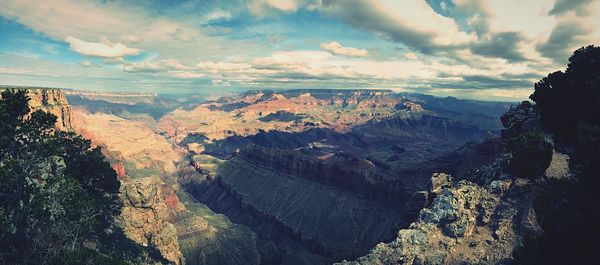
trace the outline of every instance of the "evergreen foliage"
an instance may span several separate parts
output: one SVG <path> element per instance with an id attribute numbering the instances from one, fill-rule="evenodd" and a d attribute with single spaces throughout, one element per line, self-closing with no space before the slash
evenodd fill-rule
<path id="1" fill-rule="evenodd" d="M 572 151 L 570 162 L 570 166 L 575 179 L 551 180 L 544 184 L 538 195 L 535 205 L 538 220 L 544 232 L 538 238 L 525 240 L 523 247 L 516 250 L 514 254 L 514 264 L 597 264 L 597 241 L 600 236 L 600 205 L 597 192 L 600 168 L 600 47 L 589 46 L 576 50 L 569 60 L 567 71 L 552 73 L 535 85 L 535 91 L 530 97 L 536 104 L 542 128 L 553 135 L 556 142 L 563 146 L 571 147 Z"/>
<path id="2" fill-rule="evenodd" d="M 550 164 L 552 157 L 552 148 L 551 144 L 547 142 L 543 135 L 540 131 L 529 131 L 507 139 L 503 140 L 504 148 L 506 149 L 513 155 L 509 163 L 509 169 L 519 176 L 531 178 L 536 178 L 542 176 Z"/>
<path id="3" fill-rule="evenodd" d="M 144 259 L 145 250 L 126 238 L 119 229 L 113 226 L 113 217 L 118 214 L 121 206 L 117 195 L 120 184 L 114 172 L 101 153 L 99 148 L 92 148 L 91 142 L 71 132 L 63 132 L 55 129 L 56 116 L 39 110 L 32 113 L 28 105 L 29 99 L 25 90 L 6 90 L 1 93 L 0 108 L 0 264 L 121 264 Z"/>

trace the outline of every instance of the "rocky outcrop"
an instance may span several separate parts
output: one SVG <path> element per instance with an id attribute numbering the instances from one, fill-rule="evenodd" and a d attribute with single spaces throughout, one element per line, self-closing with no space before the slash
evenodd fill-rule
<path id="1" fill-rule="evenodd" d="M 147 246 L 152 246 L 159 250 L 162 256 L 168 260 L 176 264 L 181 264 L 181 256 L 177 236 L 177 231 L 174 225 L 169 222 L 169 211 L 160 193 L 158 180 L 153 178 L 142 178 L 140 179 L 135 179 L 129 182 L 123 182 L 121 186 L 121 196 L 124 204 L 118 219 L 125 233 L 129 238 L 142 245 Z"/>
<path id="2" fill-rule="evenodd" d="M 30 89 L 28 94 L 31 99 L 30 102 L 30 107 L 35 110 L 38 109 L 44 110 L 57 116 L 57 127 L 60 129 L 72 129 L 72 123 L 71 108 L 68 103 L 67 99 L 63 90 L 57 89 Z"/>
<path id="3" fill-rule="evenodd" d="M 400 110 L 407 110 L 411 112 L 420 112 L 424 110 L 420 104 L 408 101 L 406 101 L 397 105 L 396 108 Z"/>
<path id="4" fill-rule="evenodd" d="M 371 250 L 369 254 L 351 262 L 344 261 L 340 264 L 512 264 L 514 251 L 523 244 L 524 239 L 537 237 L 543 232 L 537 221 L 535 210 L 533 206 L 537 194 L 540 189 L 536 182 L 513 175 L 508 168 L 513 155 L 509 153 L 501 153 L 492 161 L 462 176 L 460 181 L 454 181 L 448 174 L 433 174 L 430 184 L 430 192 L 424 193 L 419 191 L 416 202 L 433 201 L 421 210 L 416 221 L 407 228 L 399 231 L 396 239 L 389 243 L 381 243 Z M 540 129 L 535 107 L 528 102 L 524 102 L 512 108 L 500 118 L 505 128 L 501 133 L 503 139 L 518 137 L 522 134 Z M 544 173 L 545 177 L 554 178 L 563 178 L 569 176 L 568 156 L 554 149 L 551 163 Z M 484 144 L 482 151 L 495 149 L 494 145 Z M 482 152 L 483 158 L 489 152 Z M 542 183 L 546 180 L 537 180 Z M 455 165 L 465 164 L 461 162 Z"/>
<path id="5" fill-rule="evenodd" d="M 345 261 L 340 264 L 501 264 L 505 264 L 510 261 L 513 250 L 525 236 L 538 234 L 540 230 L 532 206 L 533 195 L 531 182 L 523 179 L 510 180 L 512 179 L 496 180 L 485 186 L 481 186 L 467 181 L 453 182 L 448 174 L 433 174 L 430 195 L 436 197 L 430 205 L 421 211 L 417 220 L 406 229 L 400 230 L 396 239 L 389 243 L 380 243 L 367 255 L 351 262 Z"/>
<path id="6" fill-rule="evenodd" d="M 528 101 L 524 101 L 516 106 L 512 107 L 505 113 L 500 117 L 500 119 L 504 128 L 502 131 L 502 138 L 508 138 L 513 137 L 527 131 L 536 130 L 540 128 L 538 115 L 533 105 Z"/>
<path id="7" fill-rule="evenodd" d="M 64 90 L 59 89 L 41 88 L 19 87 L 10 87 L 8 88 L 20 89 L 24 89 L 28 91 L 28 96 L 30 97 L 29 106 L 33 111 L 38 110 L 42 110 L 48 112 L 57 116 L 56 127 L 61 130 L 65 130 L 72 129 L 72 119 L 71 108 L 66 98 Z M 0 87 L 0 91 L 6 88 Z"/>

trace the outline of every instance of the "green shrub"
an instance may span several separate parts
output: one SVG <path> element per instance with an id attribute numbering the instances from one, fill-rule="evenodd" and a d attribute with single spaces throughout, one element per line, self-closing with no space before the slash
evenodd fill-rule
<path id="1" fill-rule="evenodd" d="M 509 169 L 519 177 L 536 178 L 542 176 L 550 164 L 552 157 L 553 148 L 550 143 L 548 143 L 541 132 L 537 131 L 531 131 L 503 140 L 504 148 L 512 154 L 512 157 L 509 163 Z"/>

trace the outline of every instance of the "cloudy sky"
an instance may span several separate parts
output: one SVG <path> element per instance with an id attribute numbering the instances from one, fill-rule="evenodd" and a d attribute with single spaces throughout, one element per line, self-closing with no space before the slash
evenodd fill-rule
<path id="1" fill-rule="evenodd" d="M 335 0 L 163 0 L 45 0 L 0 0 L 0 84 L 60 87 L 95 90 L 168 92 L 228 91 L 263 88 L 381 88 L 491 100 L 516 100 L 526 98 L 531 92 L 533 83 L 550 72 L 564 68 L 572 51 L 584 45 L 600 44 L 600 0 Z"/>

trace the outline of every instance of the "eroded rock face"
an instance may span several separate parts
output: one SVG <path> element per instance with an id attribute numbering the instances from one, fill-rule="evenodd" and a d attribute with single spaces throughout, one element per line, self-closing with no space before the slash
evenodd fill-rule
<path id="1" fill-rule="evenodd" d="M 407 101 L 395 107 L 402 110 L 403 109 L 407 110 L 411 112 L 420 112 L 424 110 L 420 104 L 408 101 Z"/>
<path id="2" fill-rule="evenodd" d="M 140 103 L 145 103 L 150 104 L 157 97 L 157 93 L 143 93 L 137 92 L 133 93 L 119 92 L 117 93 L 109 92 L 91 91 L 77 90 L 65 90 L 66 95 L 73 96 L 79 96 L 91 100 L 101 100 L 113 103 L 118 103 L 123 104 L 134 105 Z"/>
<path id="3" fill-rule="evenodd" d="M 57 89 L 33 89 L 28 91 L 28 94 L 31 99 L 30 102 L 30 107 L 34 109 L 41 109 L 57 116 L 57 127 L 60 129 L 72 129 L 72 120 L 71 109 L 69 105 L 66 97 L 64 91 Z"/>
<path id="4" fill-rule="evenodd" d="M 157 248 L 166 259 L 177 264 L 180 264 L 181 255 L 177 238 L 177 231 L 174 225 L 169 222 L 169 211 L 165 203 L 160 194 L 158 180 L 153 178 L 142 178 L 122 183 L 121 188 L 121 195 L 124 203 L 119 220 L 127 236 L 133 240 L 145 246 L 151 245 Z"/>
<path id="5" fill-rule="evenodd" d="M 396 239 L 389 243 L 380 243 L 367 255 L 351 262 L 344 261 L 340 264 L 501 264 L 510 261 L 511 253 L 525 235 L 538 234 L 540 230 L 532 206 L 532 188 L 530 183 L 523 179 L 510 180 L 510 179 L 492 181 L 489 185 L 481 186 L 464 180 L 457 183 L 448 182 L 450 176 L 443 174 L 434 174 L 432 192 L 436 196 L 431 205 L 420 212 L 419 218 L 406 229 L 400 230 Z"/>
<path id="6" fill-rule="evenodd" d="M 314 159 L 295 151 L 266 148 L 255 145 L 242 150 L 234 160 L 244 160 L 251 164 L 259 165 L 276 171 L 301 177 L 329 186 L 335 187 L 343 190 L 347 190 L 370 200 L 377 200 L 386 202 L 391 207 L 400 207 L 397 202 L 406 200 L 407 195 L 404 189 L 404 184 L 399 180 L 390 180 L 378 175 L 372 162 L 341 152 L 335 154 L 327 159 Z"/>
<path id="7" fill-rule="evenodd" d="M 64 91 L 60 89 L 34 88 L 19 87 L 15 89 L 25 89 L 29 92 L 27 94 L 30 98 L 29 105 L 32 111 L 41 110 L 54 114 L 57 118 L 56 127 L 61 130 L 72 129 L 72 119 L 71 108 L 69 105 Z M 0 91 L 4 89 L 1 87 Z"/>
<path id="8" fill-rule="evenodd" d="M 527 101 L 525 101 L 515 107 L 513 107 L 508 111 L 502 115 L 500 119 L 505 129 L 502 130 L 502 138 L 513 137 L 522 133 L 523 132 L 530 131 L 535 129 L 539 129 L 539 120 L 537 112 L 532 104 Z"/>

